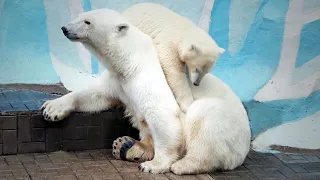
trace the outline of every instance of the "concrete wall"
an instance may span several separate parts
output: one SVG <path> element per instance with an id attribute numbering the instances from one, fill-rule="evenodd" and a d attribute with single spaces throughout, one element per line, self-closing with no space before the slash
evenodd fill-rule
<path id="1" fill-rule="evenodd" d="M 231 86 L 244 102 L 250 117 L 252 133 L 256 138 L 253 143 L 255 150 L 267 150 L 270 145 L 276 145 L 315 149 L 320 147 L 320 102 L 320 5 L 320 0 L 199 0 L 195 1 L 175 0 L 149 0 L 149 2 L 157 2 L 189 18 L 209 32 L 226 51 L 217 64 L 212 73 L 218 76 Z M 146 1 L 142 0 L 125 0 L 119 1 L 101 0 L 0 0 L 0 83 L 25 83 L 52 84 L 61 82 L 70 90 L 76 90 L 87 86 L 104 70 L 94 57 L 81 45 L 69 42 L 61 32 L 60 27 L 75 17 L 81 12 L 93 9 L 108 7 L 121 12 L 132 4 Z M 212 21 L 209 27 L 210 16 Z"/>

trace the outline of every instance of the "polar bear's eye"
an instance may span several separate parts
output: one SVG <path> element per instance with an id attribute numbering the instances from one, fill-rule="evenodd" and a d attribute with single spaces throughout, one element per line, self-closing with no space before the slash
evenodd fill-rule
<path id="1" fill-rule="evenodd" d="M 84 22 L 89 25 L 91 24 L 89 21 L 85 20 Z"/>

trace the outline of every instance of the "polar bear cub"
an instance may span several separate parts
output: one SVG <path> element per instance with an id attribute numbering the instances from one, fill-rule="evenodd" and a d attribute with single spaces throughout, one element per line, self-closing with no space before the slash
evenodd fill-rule
<path id="1" fill-rule="evenodd" d="M 47 120 L 60 120 L 68 115 L 73 111 L 97 111 L 108 108 L 118 100 L 122 102 L 134 117 L 133 119 L 138 121 L 143 119 L 148 124 L 154 143 L 155 155 L 153 160 L 145 162 L 140 165 L 142 171 L 156 173 L 167 172 L 172 164 L 176 161 L 179 155 L 178 152 L 181 136 L 181 126 L 179 116 L 181 111 L 166 81 L 165 76 L 161 68 L 158 57 L 151 38 L 139 30 L 121 15 L 115 11 L 107 9 L 99 9 L 80 14 L 79 17 L 62 28 L 63 33 L 69 40 L 73 41 L 80 42 L 99 58 L 99 61 L 109 70 L 103 76 L 99 85 L 80 92 L 73 92 L 55 100 L 46 102 L 43 107 L 43 113 Z"/>
<path id="2" fill-rule="evenodd" d="M 149 3 L 141 3 L 133 6 L 126 10 L 123 14 L 141 30 L 152 37 L 156 46 L 161 64 L 169 85 L 173 91 L 178 102 L 183 102 L 186 98 L 179 98 L 191 93 L 194 99 L 186 112 L 186 118 L 182 120 L 184 148 L 185 152 L 182 158 L 176 162 L 171 166 L 171 170 L 176 174 L 190 174 L 208 172 L 218 169 L 231 170 L 241 165 L 249 152 L 251 136 L 248 117 L 245 109 L 241 101 L 228 85 L 213 75 L 207 74 L 224 50 L 217 45 L 211 37 L 183 17 L 174 13 L 161 5 Z M 187 67 L 188 75 L 185 74 L 184 67 L 185 63 Z M 144 154 L 145 150 L 141 147 L 140 154 Z"/>
<path id="3" fill-rule="evenodd" d="M 161 5 L 152 3 L 140 3 L 132 6 L 125 10 L 122 14 L 138 28 L 145 33 L 153 38 L 163 70 L 169 85 L 182 111 L 186 113 L 188 108 L 194 100 L 185 71 L 185 64 L 187 64 L 190 79 L 193 85 L 199 86 L 201 80 L 212 68 L 220 56 L 225 50 L 217 45 L 215 41 L 205 32 L 188 19 L 176 13 Z"/>

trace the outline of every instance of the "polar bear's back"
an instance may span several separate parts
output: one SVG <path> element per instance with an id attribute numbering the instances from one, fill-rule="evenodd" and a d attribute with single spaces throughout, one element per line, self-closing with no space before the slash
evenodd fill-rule
<path id="1" fill-rule="evenodd" d="M 140 3 L 132 6 L 125 10 L 122 14 L 136 26 L 145 33 L 152 37 L 156 36 L 158 31 L 169 30 L 179 30 L 183 29 L 184 30 L 196 27 L 191 20 L 174 12 L 163 6 L 158 4 L 152 3 Z"/>

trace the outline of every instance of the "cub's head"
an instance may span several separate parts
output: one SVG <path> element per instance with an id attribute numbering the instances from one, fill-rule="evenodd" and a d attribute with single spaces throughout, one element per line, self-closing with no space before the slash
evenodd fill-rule
<path id="1" fill-rule="evenodd" d="M 217 45 L 213 39 L 209 36 L 204 36 L 208 38 L 209 39 L 201 41 L 197 40 L 189 41 L 189 43 L 185 43 L 179 53 L 180 59 L 181 61 L 185 63 L 188 69 L 188 74 L 191 81 L 193 85 L 198 86 L 205 75 L 211 71 L 216 62 L 219 58 L 225 51 L 226 50 L 222 48 Z"/>
<path id="2" fill-rule="evenodd" d="M 106 46 L 113 43 L 117 42 L 121 37 L 124 37 L 129 29 L 129 25 L 127 20 L 121 16 L 118 12 L 108 9 L 97 9 L 99 10 L 94 10 L 82 13 L 77 18 L 61 28 L 64 34 L 69 40 L 74 41 L 80 42 L 87 46 L 91 51 L 93 47 L 93 49 L 101 52 L 99 53 L 104 53 Z"/>

